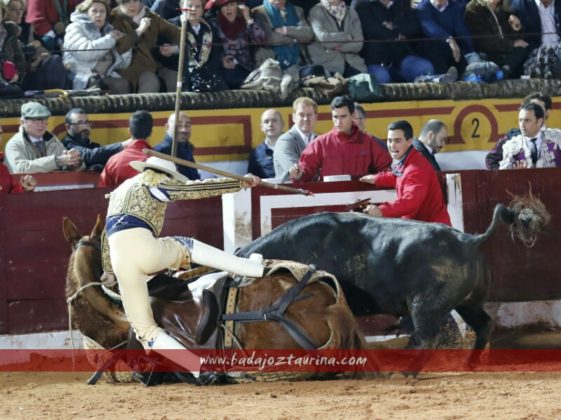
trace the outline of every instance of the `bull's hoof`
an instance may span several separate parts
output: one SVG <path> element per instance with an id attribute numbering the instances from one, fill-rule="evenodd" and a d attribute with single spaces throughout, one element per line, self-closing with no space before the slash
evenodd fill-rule
<path id="1" fill-rule="evenodd" d="M 419 374 L 419 372 L 417 371 L 402 371 L 401 374 L 406 378 L 418 379 L 417 378 L 417 377 Z"/>
<path id="2" fill-rule="evenodd" d="M 225 375 L 213 372 L 202 372 L 197 380 L 196 384 L 200 386 L 217 385 L 225 384 L 226 380 Z"/>

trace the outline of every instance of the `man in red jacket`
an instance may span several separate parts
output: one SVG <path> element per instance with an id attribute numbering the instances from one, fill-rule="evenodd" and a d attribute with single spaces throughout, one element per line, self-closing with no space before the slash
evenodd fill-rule
<path id="1" fill-rule="evenodd" d="M 411 125 L 406 121 L 400 120 L 389 124 L 387 142 L 389 152 L 394 161 L 391 172 L 363 176 L 360 180 L 381 187 L 395 187 L 397 191 L 397 199 L 392 202 L 388 202 L 378 205 L 370 205 L 363 211 L 372 216 L 413 219 L 428 222 L 436 222 L 451 225 L 450 218 L 447 211 L 442 189 L 435 171 L 429 162 L 412 146 L 413 138 L 413 131 Z"/>
<path id="2" fill-rule="evenodd" d="M 356 180 L 366 174 L 380 172 L 386 170 L 391 165 L 391 159 L 386 150 L 373 138 L 359 129 L 353 119 L 355 108 L 354 102 L 348 96 L 340 96 L 333 99 L 330 106 L 334 128 L 327 133 L 320 136 L 308 144 L 302 153 L 299 161 L 289 172 L 291 179 L 299 181 L 309 181 L 321 179 L 326 176 L 335 175 L 349 175 Z"/>
<path id="3" fill-rule="evenodd" d="M 147 140 L 152 135 L 153 123 L 153 119 L 150 113 L 144 110 L 140 110 L 133 113 L 129 119 L 129 132 L 131 139 L 126 141 L 123 150 L 110 157 L 105 166 L 100 176 L 98 183 L 98 187 L 118 186 L 126 180 L 137 175 L 138 171 L 129 165 L 131 161 L 144 161 L 149 157 L 143 153 L 143 149 L 152 149 Z"/>
<path id="4" fill-rule="evenodd" d="M 65 28 L 70 21 L 70 15 L 82 0 L 28 0 L 27 4 L 26 23 L 33 25 L 35 37 L 40 40 L 44 47 L 51 51 L 56 51 L 60 49 L 65 32 Z"/>

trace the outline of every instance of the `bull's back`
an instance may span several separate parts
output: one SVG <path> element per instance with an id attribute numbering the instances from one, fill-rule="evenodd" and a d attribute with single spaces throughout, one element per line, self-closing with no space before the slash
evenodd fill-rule
<path id="1" fill-rule="evenodd" d="M 457 232 L 444 225 L 397 219 L 374 218 L 356 213 L 320 213 L 306 216 L 287 222 L 240 250 L 238 254 L 247 256 L 253 252 L 261 253 L 266 258 L 288 259 L 314 265 L 335 275 L 340 282 L 355 315 L 381 312 L 399 314 L 406 311 L 408 297 L 432 279 L 433 262 L 436 254 L 438 261 L 451 267 L 464 264 L 469 260 L 474 251 L 463 246 Z"/>

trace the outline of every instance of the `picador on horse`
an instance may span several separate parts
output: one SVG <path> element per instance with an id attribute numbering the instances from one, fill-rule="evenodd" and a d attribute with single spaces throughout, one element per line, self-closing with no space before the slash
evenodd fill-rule
<path id="1" fill-rule="evenodd" d="M 236 257 L 190 237 L 159 237 L 164 223 L 166 209 L 169 202 L 188 199 L 200 199 L 238 191 L 243 187 L 253 187 L 259 183 L 259 178 L 248 174 L 252 181 L 251 185 L 228 179 L 211 179 L 203 181 L 191 181 L 177 172 L 174 164 L 158 157 L 149 157 L 145 162 L 135 161 L 130 164 L 140 173 L 122 184 L 109 194 L 109 202 L 105 229 L 102 241 L 102 258 L 104 271 L 115 275 L 118 283 L 124 310 L 137 338 L 144 347 L 159 353 L 198 377 L 198 369 L 193 367 L 193 361 L 200 360 L 194 355 L 188 363 L 187 351 L 177 352 L 165 350 L 188 350 L 184 346 L 165 332 L 155 321 L 150 302 L 147 282 L 162 270 L 188 268 L 191 262 L 250 277 L 261 277 L 265 269 L 260 261 Z"/>

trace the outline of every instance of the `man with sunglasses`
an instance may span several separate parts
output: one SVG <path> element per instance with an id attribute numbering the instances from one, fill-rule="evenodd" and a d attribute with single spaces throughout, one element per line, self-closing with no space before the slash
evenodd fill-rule
<path id="1" fill-rule="evenodd" d="M 59 170 L 80 170 L 84 168 L 81 157 L 77 150 L 67 150 L 57 137 L 47 131 L 48 119 L 51 114 L 48 108 L 36 102 L 29 102 L 21 106 L 21 125 L 18 131 L 8 142 L 5 149 L 5 161 L 11 173 L 40 173 L 53 172 Z"/>
<path id="2" fill-rule="evenodd" d="M 102 146 L 90 139 L 92 124 L 88 119 L 86 112 L 80 108 L 73 108 L 65 115 L 65 126 L 67 130 L 67 136 L 61 141 L 68 150 L 74 149 L 78 151 L 85 165 L 88 170 L 102 171 L 109 158 L 122 150 L 132 140 Z"/>

